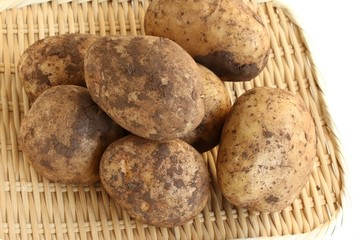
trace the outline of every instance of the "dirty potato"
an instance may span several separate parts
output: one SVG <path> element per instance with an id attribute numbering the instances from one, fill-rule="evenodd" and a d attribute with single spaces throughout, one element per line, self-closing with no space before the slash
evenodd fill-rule
<path id="1" fill-rule="evenodd" d="M 209 195 L 209 176 L 206 163 L 200 154 L 192 147 L 188 144 L 180 140 L 162 141 L 155 141 L 141 138 L 134 135 L 129 135 L 112 143 L 105 151 L 100 164 L 100 175 L 101 181 L 105 189 L 120 207 L 126 210 L 131 217 L 144 223 L 161 227 L 172 227 L 180 225 L 194 218 L 206 205 Z"/>
<path id="2" fill-rule="evenodd" d="M 196 128 L 200 123 L 204 115 L 204 104 L 201 96 L 203 89 L 201 72 L 193 59 L 179 45 L 168 39 L 149 36 L 124 36 L 122 37 L 104 38 L 99 40 L 90 47 L 85 57 L 85 77 L 87 86 L 94 101 L 115 121 L 130 132 L 145 138 L 155 140 L 169 140 L 179 138 Z"/>
<path id="3" fill-rule="evenodd" d="M 203 120 L 200 124 L 195 130 L 190 132 L 181 139 L 190 144 L 201 153 L 210 150 L 216 146 L 219 142 L 223 125 L 227 116 L 231 106 L 231 102 L 230 98 L 222 81 L 211 71 L 202 65 L 198 65 L 204 77 L 203 78 L 204 91 L 202 97 L 204 101 L 205 113 Z"/>
<path id="4" fill-rule="evenodd" d="M 316 154 L 316 134 L 313 119 L 300 97 L 288 91 L 274 88 L 262 87 L 257 87 L 246 92 L 237 99 L 230 112 L 223 129 L 217 162 L 217 172 L 219 185 L 224 196 L 233 204 L 253 210 L 275 212 L 283 209 L 292 203 L 294 199 L 298 196 L 308 180 L 313 167 Z"/>
<path id="5" fill-rule="evenodd" d="M 173 1 L 163 0 L 155 0 L 150 3 L 145 15 L 144 24 L 146 34 L 150 35 L 166 37 L 176 42 L 186 50 L 199 63 L 209 68 L 223 80 L 232 81 L 245 81 L 250 80 L 255 77 L 262 71 L 268 60 L 270 46 L 270 42 L 268 34 L 262 19 L 246 5 L 241 0 L 202 0 L 204 1 L 186 0 Z"/>
<path id="6" fill-rule="evenodd" d="M 44 91 L 52 86 L 61 85 L 73 85 L 86 86 L 84 78 L 84 54 L 91 43 L 98 38 L 97 36 L 88 34 L 62 34 L 64 35 L 51 36 L 37 41 L 27 48 L 19 60 L 17 69 L 19 78 L 23 85 L 30 102 L 34 102 L 37 97 Z"/>
<path id="7" fill-rule="evenodd" d="M 92 100 L 86 88 L 78 86 L 64 85 L 53 87 L 43 92 L 34 103 L 32 107 L 22 120 L 19 135 L 19 143 L 24 154 L 29 162 L 39 174 L 50 180 L 64 184 L 87 185 L 92 184 L 99 181 L 99 163 L 103 152 L 108 145 L 112 142 L 123 136 L 123 130 L 108 117 Z"/>

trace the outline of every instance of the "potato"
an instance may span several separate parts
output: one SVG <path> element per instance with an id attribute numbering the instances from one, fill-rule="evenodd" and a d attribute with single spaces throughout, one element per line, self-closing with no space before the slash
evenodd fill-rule
<path id="1" fill-rule="evenodd" d="M 313 167 L 316 154 L 316 134 L 313 119 L 300 97 L 288 91 L 274 88 L 262 87 L 257 87 L 246 92 L 238 98 L 234 104 L 224 125 L 217 160 L 217 173 L 219 186 L 224 196 L 233 204 L 253 210 L 273 212 L 279 211 L 290 205 L 293 201 L 298 196 L 308 180 Z"/>
<path id="2" fill-rule="evenodd" d="M 29 162 L 39 174 L 50 180 L 65 184 L 88 185 L 99 181 L 99 163 L 103 152 L 108 145 L 119 138 L 123 135 L 123 130 L 108 117 L 92 100 L 86 88 L 78 86 L 66 85 L 59 85 L 46 90 L 40 95 L 22 121 L 19 133 L 19 143 L 24 154 Z"/>
<path id="3" fill-rule="evenodd" d="M 205 109 L 205 114 L 203 119 L 199 126 L 193 131 L 185 135 L 185 136 L 181 139 L 190 144 L 200 152 L 204 152 L 210 150 L 216 146 L 219 142 L 223 125 L 231 106 L 231 102 L 230 98 L 222 81 L 211 71 L 205 67 L 201 65 L 198 65 L 204 76 L 203 79 L 204 91 L 202 97 L 204 101 Z"/>
<path id="4" fill-rule="evenodd" d="M 120 207 L 126 210 L 131 217 L 144 223 L 161 227 L 172 227 L 180 225 L 194 218 L 206 205 L 209 195 L 209 175 L 205 161 L 199 153 L 192 147 L 188 144 L 180 140 L 160 141 L 149 140 L 133 135 L 129 135 L 114 142 L 106 149 L 101 160 L 100 167 L 100 177 L 104 188 Z"/>
<path id="5" fill-rule="evenodd" d="M 169 140 L 179 138 L 196 128 L 204 117 L 204 105 L 201 95 L 203 90 L 202 75 L 196 63 L 179 45 L 168 39 L 149 36 L 124 36 L 122 37 L 106 38 L 99 40 L 90 47 L 85 57 L 85 76 L 88 89 L 94 101 L 115 121 L 130 132 L 144 138 L 156 140 Z"/>
<path id="6" fill-rule="evenodd" d="M 37 97 L 44 91 L 52 86 L 61 85 L 73 85 L 86 86 L 84 78 L 84 54 L 91 43 L 99 37 L 94 35 L 84 34 L 65 34 L 63 35 L 51 36 L 37 41 L 28 47 L 19 60 L 17 69 L 18 73 L 18 77 L 22 83 L 26 92 L 30 102 L 34 102 Z"/>
<path id="7" fill-rule="evenodd" d="M 222 1 L 218 0 L 189 1 L 185 0 L 174 1 L 162 0 L 154 0 L 150 4 L 145 14 L 144 25 L 146 34 L 150 35 L 166 37 L 176 42 L 186 50 L 198 62 L 210 69 L 223 80 L 230 81 L 246 81 L 255 77 L 262 71 L 268 60 L 270 45 L 269 37 L 261 18 L 240 0 L 226 0 Z"/>

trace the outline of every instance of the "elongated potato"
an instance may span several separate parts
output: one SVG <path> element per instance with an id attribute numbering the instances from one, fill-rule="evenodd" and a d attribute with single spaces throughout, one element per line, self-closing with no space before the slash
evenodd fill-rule
<path id="1" fill-rule="evenodd" d="M 209 195 L 209 174 L 204 160 L 200 154 L 192 147 L 188 144 L 180 140 L 162 141 L 156 141 L 144 139 L 133 135 L 129 135 L 111 144 L 104 153 L 100 165 L 100 175 L 101 181 L 105 189 L 118 205 L 127 210 L 130 216 L 144 223 L 154 225 L 160 227 L 172 227 L 180 225 L 194 218 L 206 205 Z"/>
<path id="2" fill-rule="evenodd" d="M 94 35 L 86 34 L 62 34 L 64 35 L 51 36 L 37 41 L 27 48 L 19 60 L 17 69 L 18 71 L 18 76 L 23 85 L 30 102 L 34 102 L 37 97 L 44 91 L 52 86 L 63 85 L 76 85 L 86 87 L 84 76 L 84 56 L 87 49 L 91 43 L 95 41 L 98 37 Z"/>
<path id="3" fill-rule="evenodd" d="M 99 40 L 90 47 L 85 57 L 85 76 L 88 89 L 94 101 L 115 121 L 124 128 L 137 135 L 148 139 L 159 140 L 169 140 L 179 138 L 196 128 L 204 117 L 204 105 L 201 95 L 203 91 L 202 75 L 195 61 L 176 43 L 168 39 L 149 36 L 124 36 L 122 37 L 106 38 Z"/>
<path id="4" fill-rule="evenodd" d="M 205 113 L 203 120 L 200 124 L 195 130 L 190 132 L 183 137 L 181 139 L 190 144 L 201 153 L 210 150 L 219 144 L 222 129 L 226 118 L 230 110 L 231 104 L 230 98 L 222 81 L 211 71 L 202 65 L 198 65 L 204 77 L 204 91 L 202 97 L 204 101 Z"/>
<path id="5" fill-rule="evenodd" d="M 259 87 L 247 91 L 237 99 L 231 110 L 224 126 L 217 161 L 217 167 L 218 181 L 223 194 L 233 204 L 254 210 L 274 212 L 279 211 L 291 204 L 303 188 L 308 180 L 313 167 L 316 154 L 316 134 L 313 119 L 300 97 L 290 92 L 275 88 Z"/>
<path id="6" fill-rule="evenodd" d="M 222 80 L 233 81 L 245 81 L 250 80 L 255 77 L 262 71 L 268 60 L 270 45 L 269 37 L 263 22 L 259 16 L 240 0 L 201 0 L 203 1 L 187 0 L 170 1 L 168 0 L 153 0 L 150 4 L 145 14 L 144 25 L 146 34 L 150 35 L 166 37 L 176 42 L 186 50 L 199 63 L 210 69 L 219 76 Z"/>

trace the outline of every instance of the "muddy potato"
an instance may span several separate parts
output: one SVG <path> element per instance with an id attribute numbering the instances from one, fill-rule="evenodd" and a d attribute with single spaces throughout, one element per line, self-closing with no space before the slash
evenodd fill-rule
<path id="1" fill-rule="evenodd" d="M 198 66 L 203 74 L 203 81 L 204 89 L 202 97 L 204 101 L 205 113 L 203 120 L 200 124 L 195 130 L 190 132 L 181 139 L 190 144 L 201 153 L 209 150 L 215 147 L 219 142 L 223 125 L 231 106 L 231 102 L 230 98 L 222 81 L 211 71 L 205 67 L 201 65 Z"/>
<path id="2" fill-rule="evenodd" d="M 313 167 L 316 154 L 316 136 L 314 123 L 310 114 L 300 97 L 286 90 L 264 87 L 259 87 L 250 90 L 241 95 L 234 104 L 224 125 L 217 161 L 217 172 L 219 185 L 224 196 L 233 204 L 254 210 L 274 212 L 279 211 L 290 205 L 299 194 L 308 180 Z"/>
<path id="3" fill-rule="evenodd" d="M 23 85 L 30 102 L 34 102 L 37 97 L 44 91 L 52 86 L 61 85 L 73 85 L 86 86 L 84 78 L 84 54 L 91 43 L 98 38 L 97 36 L 88 34 L 62 34 L 64 35 L 51 36 L 37 41 L 27 48 L 19 60 L 17 69 L 19 78 Z"/>
<path id="4" fill-rule="evenodd" d="M 34 103 L 32 107 L 22 120 L 19 135 L 19 142 L 22 150 L 27 159 L 37 172 L 48 179 L 57 182 L 65 184 L 86 185 L 99 181 L 99 163 L 103 152 L 108 145 L 119 138 L 123 136 L 123 130 L 108 117 L 92 100 L 86 88 L 78 86 L 66 85 L 62 85 L 53 87 L 43 92 Z"/>
<path id="5" fill-rule="evenodd" d="M 142 138 L 135 135 L 129 135 L 114 142 L 106 149 L 101 160 L 100 167 L 100 175 L 101 181 L 105 189 L 120 207 L 126 210 L 131 217 L 144 223 L 161 227 L 172 227 L 180 225 L 190 220 L 198 214 L 205 206 L 207 202 L 209 194 L 209 176 L 206 163 L 200 154 L 192 147 L 188 144 L 180 140 L 160 141 L 155 141 Z"/>
<path id="6" fill-rule="evenodd" d="M 168 39 L 149 36 L 126 36 L 122 37 L 106 38 L 99 40 L 90 47 L 85 57 L 85 77 L 88 89 L 93 99 L 111 118 L 128 131 L 145 138 L 156 140 L 167 140 L 179 138 L 196 128 L 200 123 L 204 115 L 204 104 L 201 96 L 203 89 L 201 72 L 193 59 L 179 45 Z"/>
<path id="7" fill-rule="evenodd" d="M 185 49 L 199 63 L 209 68 L 223 80 L 232 81 L 244 81 L 249 80 L 257 76 L 262 70 L 267 63 L 270 45 L 269 37 L 261 18 L 240 0 L 217 0 L 191 1 L 183 0 L 177 1 L 159 0 L 155 0 L 150 3 L 145 15 L 144 24 L 146 35 L 162 36 L 173 40 Z"/>

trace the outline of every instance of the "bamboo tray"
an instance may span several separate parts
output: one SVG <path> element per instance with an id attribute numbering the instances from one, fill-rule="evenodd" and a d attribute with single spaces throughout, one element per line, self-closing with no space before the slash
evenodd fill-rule
<path id="1" fill-rule="evenodd" d="M 246 1 L 256 11 L 265 23 L 271 38 L 272 51 L 267 66 L 259 76 L 249 82 L 241 83 L 226 83 L 227 90 L 233 100 L 251 87 L 263 85 L 287 89 L 301 95 L 310 110 L 316 124 L 316 130 L 318 135 L 317 156 L 312 175 L 306 186 L 293 204 L 282 211 L 272 214 L 261 212 L 248 211 L 231 205 L 222 197 L 216 183 L 215 163 L 218 149 L 203 154 L 208 164 L 212 179 L 211 197 L 206 207 L 195 219 L 179 227 L 169 229 L 150 226 L 132 220 L 125 211 L 116 206 L 100 185 L 84 187 L 61 185 L 50 182 L 37 174 L 24 158 L 17 142 L 17 134 L 21 120 L 30 108 L 26 94 L 17 78 L 16 67 L 17 61 L 26 48 L 35 41 L 50 35 L 77 32 L 105 35 L 113 34 L 130 35 L 144 34 L 143 23 L 144 13 L 150 1 L 145 0 L 89 1 L 85 0 L 33 1 L 0 1 L 0 89 L 1 93 L 0 108 L 0 239 L 221 239 L 271 237 L 271 239 L 324 239 L 341 225 L 344 210 L 348 198 L 346 190 L 346 169 L 332 121 L 327 109 L 319 78 L 303 33 L 288 8 L 271 1 Z"/>

